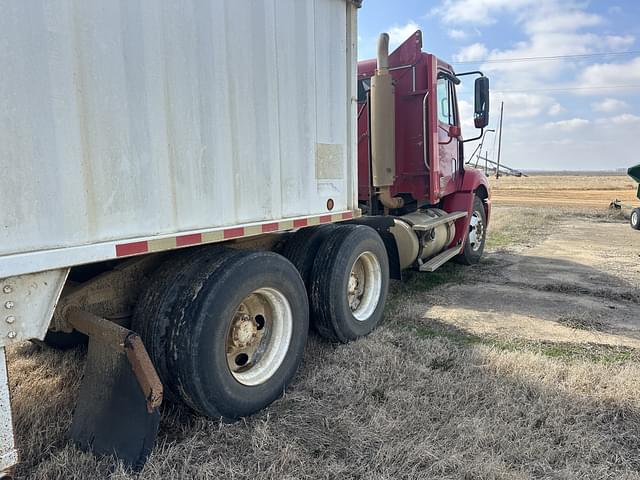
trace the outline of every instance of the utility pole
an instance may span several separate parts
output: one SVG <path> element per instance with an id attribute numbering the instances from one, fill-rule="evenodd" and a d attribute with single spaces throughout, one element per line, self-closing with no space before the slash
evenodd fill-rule
<path id="1" fill-rule="evenodd" d="M 501 104 L 500 116 L 499 129 L 499 136 L 498 153 L 497 160 L 496 175 L 496 179 L 500 178 L 499 177 L 500 166 L 501 148 L 502 129 L 503 121 L 503 115 L 504 101 L 502 101 Z"/>

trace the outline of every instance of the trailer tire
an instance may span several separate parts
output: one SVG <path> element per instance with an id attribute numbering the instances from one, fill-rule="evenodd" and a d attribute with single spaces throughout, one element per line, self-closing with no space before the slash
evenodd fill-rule
<path id="1" fill-rule="evenodd" d="M 309 227 L 301 229 L 292 235 L 287 241 L 282 251 L 282 255 L 290 261 L 298 270 L 308 292 L 310 291 L 310 282 L 313 265 L 318 250 L 328 236 L 338 225 L 332 224 L 328 224 L 315 227 Z"/>
<path id="2" fill-rule="evenodd" d="M 632 211 L 630 218 L 630 224 L 632 228 L 636 230 L 640 230 L 640 208 L 637 208 Z"/>
<path id="3" fill-rule="evenodd" d="M 192 283 L 193 271 L 235 251 L 216 246 L 192 248 L 175 253 L 165 260 L 153 274 L 150 280 L 138 299 L 133 315 L 131 329 L 140 335 L 157 372 L 163 384 L 165 398 L 174 401 L 179 399 L 172 382 L 172 376 L 167 365 L 167 337 L 175 311 L 177 299 Z"/>
<path id="4" fill-rule="evenodd" d="M 313 265 L 310 294 L 310 307 L 315 326 L 320 335 L 328 339 L 345 343 L 370 333 L 381 321 L 388 292 L 389 280 L 389 263 L 386 248 L 378 233 L 372 228 L 362 225 L 342 225 L 333 230 L 318 251 Z"/>
<path id="5" fill-rule="evenodd" d="M 467 265 L 473 265 L 479 263 L 485 247 L 487 226 L 486 217 L 486 211 L 482 199 L 475 195 L 473 204 L 473 208 L 470 220 L 469 231 L 467 235 L 462 253 L 455 258 L 455 262 Z"/>
<path id="6" fill-rule="evenodd" d="M 195 411 L 205 416 L 233 420 L 255 413 L 282 396 L 287 386 L 293 378 L 302 360 L 308 331 L 308 304 L 304 285 L 299 273 L 291 263 L 283 257 L 272 252 L 239 251 L 232 255 L 223 255 L 218 260 L 195 271 L 190 286 L 176 300 L 173 320 L 168 333 L 168 365 L 174 387 L 183 401 Z"/>

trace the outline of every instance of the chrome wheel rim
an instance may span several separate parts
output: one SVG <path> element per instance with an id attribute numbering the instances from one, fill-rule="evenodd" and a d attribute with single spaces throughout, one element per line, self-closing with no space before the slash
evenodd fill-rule
<path id="1" fill-rule="evenodd" d="M 473 251 L 476 252 L 481 248 L 484 237 L 484 231 L 485 229 L 483 220 L 480 212 L 476 210 L 473 213 L 470 220 L 468 237 L 470 246 Z"/>
<path id="2" fill-rule="evenodd" d="M 349 306 L 354 317 L 359 321 L 366 321 L 374 312 L 379 302 L 380 295 L 382 290 L 382 270 L 378 258 L 371 252 L 368 251 L 361 254 L 354 263 L 351 269 L 347 287 L 347 297 Z"/>
<path id="3" fill-rule="evenodd" d="M 228 367 L 234 378 L 240 383 L 247 386 L 256 386 L 264 383 L 271 378 L 282 364 L 288 351 L 292 336 L 293 324 L 293 316 L 290 303 L 282 292 L 272 288 L 261 288 L 254 291 L 243 300 L 236 310 L 228 329 L 226 339 L 226 354 Z"/>
<path id="4" fill-rule="evenodd" d="M 639 220 L 639 216 L 637 211 L 633 211 L 632 214 L 631 220 L 633 225 L 638 225 Z"/>

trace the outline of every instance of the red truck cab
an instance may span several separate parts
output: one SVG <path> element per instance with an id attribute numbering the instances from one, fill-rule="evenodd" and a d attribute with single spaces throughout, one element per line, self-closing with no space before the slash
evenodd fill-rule
<path id="1" fill-rule="evenodd" d="M 398 215 L 425 208 L 436 207 L 447 212 L 466 211 L 466 216 L 456 219 L 456 234 L 450 245 L 464 244 L 472 222 L 474 198 L 478 197 L 482 201 L 485 212 L 485 230 L 490 214 L 490 192 L 487 177 L 477 169 L 465 168 L 464 149 L 456 88 L 460 81 L 452 66 L 433 55 L 422 51 L 422 33 L 418 31 L 388 56 L 388 71 L 392 78 L 395 110 L 395 180 L 390 188 L 391 196 L 404 199 L 402 208 L 385 212 Z M 372 182 L 371 161 L 371 119 L 370 100 L 371 80 L 376 71 L 378 62 L 374 59 L 358 62 L 358 196 L 362 206 L 371 215 L 381 214 L 382 210 L 376 200 L 376 188 Z M 488 122 L 488 80 L 479 72 L 469 72 L 479 74 L 484 80 L 486 91 L 482 93 L 476 83 L 476 104 L 475 125 L 483 129 Z"/>

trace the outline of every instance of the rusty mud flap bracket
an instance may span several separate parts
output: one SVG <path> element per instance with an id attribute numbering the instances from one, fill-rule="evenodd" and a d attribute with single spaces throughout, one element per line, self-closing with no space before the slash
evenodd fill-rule
<path id="1" fill-rule="evenodd" d="M 99 455 L 113 455 L 135 470 L 142 468 L 153 448 L 159 427 L 160 416 L 159 409 L 162 399 L 162 384 L 139 336 L 135 333 L 112 322 L 72 307 L 64 313 L 66 318 L 73 327 L 89 336 L 89 343 L 86 367 L 71 425 L 70 436 L 73 442 L 83 449 Z"/>

